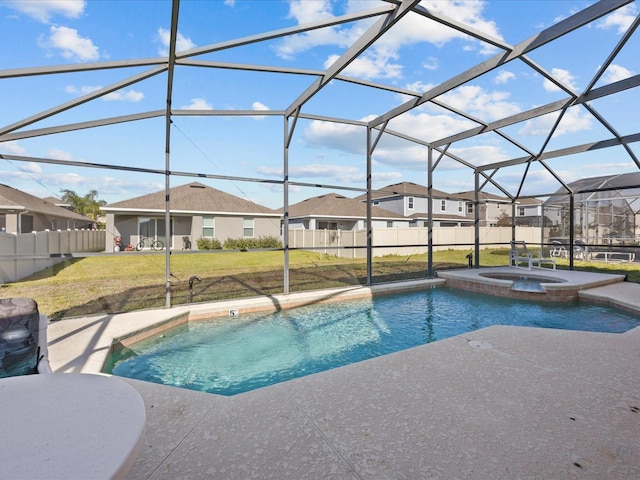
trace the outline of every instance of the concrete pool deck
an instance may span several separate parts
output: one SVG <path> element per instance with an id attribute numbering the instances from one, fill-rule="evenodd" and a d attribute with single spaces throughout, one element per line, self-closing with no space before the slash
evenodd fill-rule
<path id="1" fill-rule="evenodd" d="M 128 479 L 218 478 L 331 479 L 502 478 L 640 478 L 640 326 L 622 335 L 515 327 L 496 326 L 232 397 L 226 397 L 126 379 L 143 396 L 147 414 L 147 428 L 142 449 Z M 212 306 L 194 305 L 180 308 L 58 321 L 49 325 L 49 356 L 54 372 L 98 372 L 113 340 L 192 310 L 200 314 Z M 619 281 L 613 284 L 591 287 L 579 297 L 640 311 L 640 285 Z M 410 283 L 415 288 L 441 284 L 445 280 Z M 241 303 L 220 302 L 220 312 L 227 312 Z M 347 296 L 361 294 L 361 289 L 344 289 Z M 329 296 L 340 300 L 343 291 L 335 289 Z M 268 300 L 275 305 L 289 300 L 281 297 Z M 318 301 L 317 293 L 310 293 L 307 301 Z"/>

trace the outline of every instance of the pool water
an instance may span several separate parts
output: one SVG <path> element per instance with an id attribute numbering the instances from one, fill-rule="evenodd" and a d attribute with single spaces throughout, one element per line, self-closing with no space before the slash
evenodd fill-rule
<path id="1" fill-rule="evenodd" d="M 537 304 L 447 288 L 435 289 L 377 297 L 372 299 L 309 306 L 267 314 L 250 314 L 229 318 L 195 322 L 172 330 L 155 338 L 140 342 L 112 356 L 107 371 L 116 375 L 223 395 L 233 395 L 296 378 L 443 339 L 493 325 L 512 325 L 620 333 L 640 325 L 639 319 L 621 310 L 583 302 Z"/>

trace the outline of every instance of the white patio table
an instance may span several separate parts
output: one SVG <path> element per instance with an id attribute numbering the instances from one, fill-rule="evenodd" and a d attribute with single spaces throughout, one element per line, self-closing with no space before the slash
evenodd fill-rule
<path id="1" fill-rule="evenodd" d="M 137 391 L 121 379 L 102 375 L 53 373 L 12 377 L 0 379 L 0 479 L 100 479 L 123 478 L 132 465 L 141 446 L 145 425 L 145 409 L 142 399 Z"/>

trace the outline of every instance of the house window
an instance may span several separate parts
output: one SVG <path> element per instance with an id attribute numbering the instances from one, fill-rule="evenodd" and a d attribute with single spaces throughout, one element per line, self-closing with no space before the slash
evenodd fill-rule
<path id="1" fill-rule="evenodd" d="M 474 210 L 474 204 L 470 202 L 468 203 L 467 204 L 467 214 L 473 214 Z"/>
<path id="2" fill-rule="evenodd" d="M 393 226 L 393 221 L 387 221 L 387 228 L 392 228 Z"/>
<path id="3" fill-rule="evenodd" d="M 446 200 L 441 200 L 441 211 L 446 211 Z"/>
<path id="4" fill-rule="evenodd" d="M 204 238 L 215 238 L 215 217 L 203 217 L 202 236 Z"/>
<path id="5" fill-rule="evenodd" d="M 337 222 L 328 222 L 324 221 L 320 222 L 320 221 L 317 223 L 318 227 L 316 227 L 320 230 L 337 230 L 338 226 Z"/>
<path id="6" fill-rule="evenodd" d="M 458 203 L 458 211 L 459 213 L 463 213 L 463 203 L 464 202 L 460 201 Z"/>
<path id="7" fill-rule="evenodd" d="M 519 206 L 518 211 L 519 216 L 525 216 L 525 207 L 520 207 Z"/>
<path id="8" fill-rule="evenodd" d="M 410 196 L 409 198 L 408 196 L 407 203 L 408 203 L 407 206 L 408 210 L 413 210 L 414 208 L 414 197 Z"/>
<path id="9" fill-rule="evenodd" d="M 373 203 L 374 206 L 378 206 L 380 202 L 378 201 L 380 200 L 374 200 Z"/>
<path id="10" fill-rule="evenodd" d="M 246 238 L 252 238 L 254 235 L 254 219 L 252 218 L 244 218 L 243 221 L 243 236 Z"/>

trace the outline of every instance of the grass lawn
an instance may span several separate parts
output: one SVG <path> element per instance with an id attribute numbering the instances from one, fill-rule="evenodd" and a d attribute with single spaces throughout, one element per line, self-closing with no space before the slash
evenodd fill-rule
<path id="1" fill-rule="evenodd" d="M 122 312 L 148 308 L 162 308 L 165 304 L 165 252 L 156 254 L 132 253 L 117 255 L 94 256 L 69 260 L 16 283 L 2 285 L 2 297 L 30 297 L 36 300 L 41 311 L 53 319 L 89 315 Z M 173 306 L 187 303 L 189 299 L 189 277 L 199 275 L 201 282 L 193 281 L 193 302 L 199 302 L 282 293 L 284 280 L 282 251 L 230 252 L 212 253 L 174 253 L 171 257 L 171 300 Z M 305 251 L 292 251 L 290 257 L 290 291 L 294 292 L 352 285 L 366 285 L 366 261 L 361 259 L 351 260 Z M 376 257 L 373 262 L 373 283 L 381 283 L 427 277 L 427 255 Z M 575 262 L 576 269 L 602 272 L 627 274 L 630 281 L 640 281 L 640 268 L 632 264 L 605 264 L 601 262 Z M 434 270 L 467 267 L 466 250 L 448 250 L 434 253 Z M 481 251 L 481 266 L 508 265 L 508 249 L 488 250 Z M 559 260 L 557 268 L 568 268 L 568 261 Z"/>

